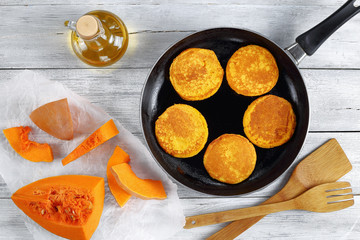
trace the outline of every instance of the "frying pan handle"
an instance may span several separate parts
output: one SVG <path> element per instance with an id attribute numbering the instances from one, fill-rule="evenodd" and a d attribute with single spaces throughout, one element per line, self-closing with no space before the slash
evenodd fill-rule
<path id="1" fill-rule="evenodd" d="M 341 7 L 335 12 L 323 21 L 311 29 L 296 38 L 296 42 L 299 44 L 306 54 L 311 56 L 322 44 L 327 38 L 346 22 L 360 11 L 360 6 L 359 8 L 360 3 L 359 0 L 356 4 L 356 0 L 349 0 Z"/>

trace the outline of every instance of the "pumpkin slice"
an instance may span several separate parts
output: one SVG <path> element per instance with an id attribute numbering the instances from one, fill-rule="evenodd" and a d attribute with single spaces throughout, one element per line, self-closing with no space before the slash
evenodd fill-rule
<path id="1" fill-rule="evenodd" d="M 66 98 L 60 100 L 52 102 L 46 104 L 41 106 L 33 111 L 30 115 L 30 119 L 41 129 L 47 133 L 59 139 L 64 140 L 69 140 L 73 139 L 73 124 L 69 107 L 68 102 Z"/>
<path id="2" fill-rule="evenodd" d="M 154 180 L 150 179 L 144 179 L 138 178 L 132 170 L 128 163 L 122 163 L 111 167 L 111 171 L 117 182 L 122 188 L 130 194 L 142 199 L 146 200 L 153 199 L 165 199 L 167 196 L 161 181 Z"/>
<path id="3" fill-rule="evenodd" d="M 117 128 L 112 119 L 111 119 L 103 125 L 92 134 L 86 139 L 67 156 L 61 161 L 64 166 L 80 157 L 86 153 L 92 150 L 100 145 L 118 134 L 119 132 Z"/>
<path id="4" fill-rule="evenodd" d="M 43 144 L 28 140 L 28 135 L 31 130 L 29 126 L 21 127 L 15 127 L 2 130 L 4 134 L 11 146 L 19 155 L 28 160 L 34 162 L 39 162 L 43 161 L 45 162 L 49 162 L 53 161 L 53 156 L 51 148 L 48 144 L 45 143 Z"/>
<path id="5" fill-rule="evenodd" d="M 51 177 L 34 182 L 19 189 L 11 197 L 14 203 L 28 216 L 45 229 L 59 236 L 70 239 L 77 240 L 87 240 L 91 238 L 99 223 L 103 208 L 105 192 L 104 187 L 104 179 L 100 177 L 77 175 L 65 175 L 61 176 Z"/>
<path id="6" fill-rule="evenodd" d="M 106 171 L 107 176 L 108 184 L 111 191 L 118 204 L 122 207 L 125 205 L 127 201 L 131 198 L 131 194 L 130 194 L 120 187 L 117 183 L 115 178 L 112 174 L 110 170 L 111 167 L 118 164 L 124 163 L 128 163 L 130 160 L 130 158 L 128 154 L 118 146 L 116 146 L 114 151 L 107 164 L 107 173 Z"/>

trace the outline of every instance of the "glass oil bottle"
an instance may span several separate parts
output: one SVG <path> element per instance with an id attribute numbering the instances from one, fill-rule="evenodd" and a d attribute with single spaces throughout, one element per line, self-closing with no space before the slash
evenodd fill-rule
<path id="1" fill-rule="evenodd" d="M 66 21 L 64 24 L 72 30 L 71 37 L 71 43 L 74 53 L 84 62 L 92 66 L 101 67 L 108 66 L 119 60 L 124 54 L 128 45 L 128 33 L 125 25 L 120 18 L 110 12 L 102 10 L 96 10 L 87 13 L 81 17 L 76 21 Z"/>

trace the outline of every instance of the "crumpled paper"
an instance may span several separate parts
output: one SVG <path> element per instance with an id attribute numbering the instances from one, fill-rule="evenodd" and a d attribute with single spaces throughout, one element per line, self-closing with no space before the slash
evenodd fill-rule
<path id="1" fill-rule="evenodd" d="M 58 82 L 48 80 L 44 77 L 31 71 L 24 71 L 11 80 L 0 84 L 0 129 L 21 126 L 30 126 L 32 130 L 29 136 L 31 140 L 42 143 L 48 143 L 52 148 L 54 156 L 54 161 L 50 163 L 35 163 L 24 159 L 11 148 L 4 135 L 0 133 L 0 172 L 12 194 L 23 186 L 40 179 L 52 176 L 74 174 L 99 176 L 105 178 L 105 199 L 103 213 L 98 227 L 91 240 L 102 239 L 120 239 L 124 240 L 131 239 L 167 239 L 183 228 L 185 221 L 181 204 L 177 194 L 177 187 L 160 168 L 152 158 L 146 147 L 134 136 L 121 125 L 118 121 L 114 119 L 120 133 L 115 137 L 66 166 L 62 166 L 61 160 L 94 131 L 111 118 L 108 114 L 85 99 L 77 95 Z M 168 196 L 166 200 L 144 200 L 132 197 L 123 208 L 119 207 L 107 185 L 106 170 L 107 162 L 117 144 L 130 155 L 132 169 L 141 178 L 150 178 L 162 181 Z M 67 97 L 74 125 L 74 139 L 70 141 L 59 140 L 42 131 L 30 120 L 29 114 L 40 105 Z M 23 214 L 26 225 L 36 239 L 63 239 L 47 231 Z"/>

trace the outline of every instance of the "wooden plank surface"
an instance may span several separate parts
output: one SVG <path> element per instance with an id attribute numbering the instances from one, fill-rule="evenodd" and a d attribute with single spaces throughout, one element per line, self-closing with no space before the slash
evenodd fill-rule
<path id="1" fill-rule="evenodd" d="M 249 230 L 242 234 L 241 239 L 259 240 L 278 239 L 309 239 L 314 240 L 335 239 L 359 240 L 360 228 L 357 222 L 359 218 L 358 214 L 353 214 L 360 211 L 360 197 L 356 197 L 355 201 L 355 205 L 350 208 L 342 210 L 338 212 L 326 213 L 314 213 L 302 211 L 289 211 L 273 214 L 267 216 Z M 241 198 L 237 199 L 229 198 L 217 198 L 213 199 L 206 199 L 206 203 L 203 199 L 183 199 L 184 213 L 191 216 L 194 212 L 199 213 L 206 213 L 214 210 L 219 211 L 232 209 L 240 207 L 245 207 L 252 206 L 249 200 L 254 200 L 247 198 Z M 7 218 L 0 218 L 0 221 L 3 239 L 8 239 L 7 236 L 15 236 L 11 239 L 33 239 L 26 227 L 21 221 L 17 221 L 22 217 L 10 199 L 0 199 L 0 210 L 6 214 Z M 222 228 L 227 224 L 217 224 L 219 225 L 202 227 L 188 230 L 183 230 L 170 239 L 177 240 L 189 239 L 193 240 L 200 239 L 204 239 Z M 255 200 L 260 203 L 259 199 Z"/>
<path id="2" fill-rule="evenodd" d="M 350 173 L 343 177 L 343 181 L 351 181 L 354 193 L 360 194 L 360 178 L 356 177 L 360 175 L 360 160 L 358 156 L 360 156 L 360 150 L 359 146 L 360 138 L 360 133 L 349 132 L 347 133 L 309 133 L 303 148 L 296 160 L 286 173 L 281 176 L 275 181 L 260 191 L 255 192 L 244 196 L 246 198 L 268 198 L 281 189 L 284 184 L 285 184 L 296 164 L 318 147 L 320 146 L 328 140 L 332 138 L 336 138 L 342 147 L 353 166 L 353 168 Z M 191 198 L 219 198 L 215 196 L 200 193 L 189 189 L 179 184 L 179 196 L 184 199 Z M 0 178 L 0 199 L 5 198 L 10 198 L 10 193 L 1 177 Z M 135 134 L 144 144 L 146 144 L 141 134 Z"/>
<path id="3" fill-rule="evenodd" d="M 61 82 L 75 92 L 100 106 L 144 142 L 141 131 L 139 115 L 139 106 L 142 86 L 151 67 L 162 53 L 172 44 L 184 37 L 199 30 L 216 27 L 233 27 L 250 29 L 261 33 L 277 43 L 282 47 L 290 45 L 298 35 L 309 29 L 335 11 L 345 1 L 341 0 L 324 1 L 273 0 L 269 1 L 253 0 L 201 0 L 197 1 L 185 0 L 154 0 L 148 1 L 134 0 L 110 0 L 48 1 L 0 0 L 0 83 L 9 80 L 23 69 L 32 69 L 53 80 Z M 296 163 L 331 137 L 337 139 L 353 165 L 353 170 L 343 179 L 351 181 L 355 194 L 360 194 L 360 98 L 360 46 L 359 16 L 355 16 L 326 41 L 322 47 L 311 57 L 306 58 L 300 65 L 301 71 L 308 89 L 311 106 L 310 132 L 303 148 L 296 161 Z M 120 16 L 126 24 L 130 33 L 130 44 L 125 56 L 117 63 L 105 69 L 96 69 L 81 62 L 72 52 L 69 40 L 71 32 L 62 25 L 65 20 L 75 20 L 88 11 L 96 9 L 110 10 Z M 359 196 L 356 196 L 354 208 L 326 215 L 292 211 L 270 215 L 237 239 L 356 239 L 360 239 Z M 186 215 L 198 214 L 248 206 L 260 203 L 278 191 L 285 183 L 294 165 L 286 173 L 264 189 L 245 196 L 225 197 L 212 196 L 196 192 L 179 185 L 179 193 Z M 11 202 L 9 190 L 0 176 L 0 239 L 32 239 L 22 220 L 21 214 Z M 181 231 L 171 239 L 204 239 L 226 225 L 225 224 Z"/>
<path id="4" fill-rule="evenodd" d="M 201 7 L 188 4 L 166 4 L 160 5 L 112 5 L 110 10 L 119 15 L 125 22 L 130 33 L 129 48 L 123 59 L 110 68 L 138 68 L 151 67 L 161 54 L 172 44 L 184 37 L 196 31 L 204 29 L 224 26 L 250 29 L 261 33 L 285 48 L 294 42 L 296 37 L 324 19 L 335 10 L 336 6 L 304 6 L 278 5 L 219 5 L 208 5 Z M 11 28 L 2 28 L 2 36 L 0 36 L 0 58 L 1 68 L 87 68 L 88 66 L 77 60 L 72 51 L 69 41 L 70 37 L 70 31 L 64 27 L 64 20 L 75 20 L 88 11 L 95 9 L 106 9 L 106 5 L 31 5 L 27 6 L 2 6 L 1 11 L 3 20 L 0 26 L 5 24 Z M 353 31 L 360 23 L 360 17 L 356 16 L 341 28 L 324 43 L 317 53 L 303 61 L 300 66 L 304 68 L 359 68 L 360 64 L 358 43 L 360 39 L 360 32 Z"/>
<path id="5" fill-rule="evenodd" d="M 80 0 L 76 1 L 70 0 L 65 0 L 57 2 L 50 0 L 34 0 L 30 1 L 26 0 L 0 0 L 0 6 L 4 6 L 23 5 L 27 6 L 40 5 L 77 5 L 90 4 L 111 6 L 112 5 L 147 5 L 174 4 L 188 4 L 196 6 L 197 5 L 222 5 L 226 4 L 237 5 L 280 5 L 303 6 L 323 6 L 325 5 L 338 7 L 345 2 L 342 0 L 334 0 L 330 1 L 326 0 L 310 1 L 312 2 L 301 0 L 274 0 L 270 1 L 254 0 L 251 1 L 247 0 L 221 0 L 223 1 L 215 0 L 199 0 L 195 1 L 191 0 L 151 0 L 147 1 L 139 0 Z"/>
<path id="6" fill-rule="evenodd" d="M 143 69 L 98 69 L 94 70 L 78 69 L 60 69 L 34 70 L 40 72 L 50 79 L 61 82 L 66 86 L 78 94 L 87 98 L 92 102 L 97 104 L 114 117 L 118 119 L 124 126 L 134 133 L 141 133 L 139 110 L 140 97 L 142 88 L 150 69 L 147 68 Z M 310 131 L 360 131 L 360 88 L 356 87 L 360 81 L 360 70 L 331 70 L 301 69 L 306 84 L 310 101 L 311 112 Z M 19 71 L 9 70 L 1 70 L 0 75 L 2 81 L 10 80 Z"/>

